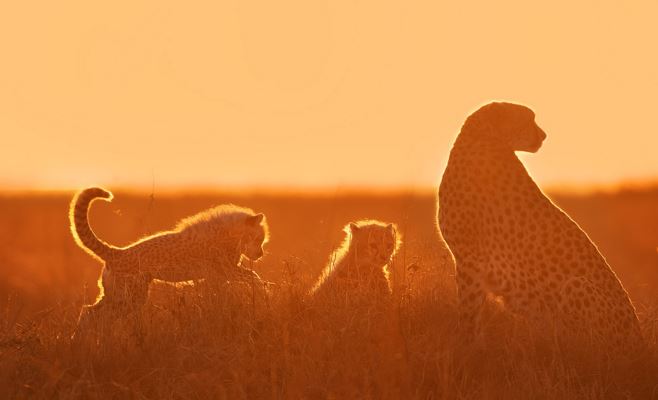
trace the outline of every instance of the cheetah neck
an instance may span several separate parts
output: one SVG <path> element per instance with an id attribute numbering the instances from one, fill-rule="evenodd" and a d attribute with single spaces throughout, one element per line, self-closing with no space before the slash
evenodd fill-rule
<path id="1" fill-rule="evenodd" d="M 483 139 L 483 135 L 479 135 L 469 132 L 468 134 L 460 133 L 455 142 L 451 153 L 459 153 L 460 157 L 494 157 L 503 159 L 511 157 L 516 158 L 515 153 L 507 146 L 505 144 Z"/>
<path id="2" fill-rule="evenodd" d="M 525 168 L 514 152 L 501 146 L 477 140 L 477 137 L 471 136 L 460 136 L 451 150 L 449 163 L 444 174 L 444 179 L 446 184 L 453 182 L 460 184 L 474 185 L 496 191 L 505 190 L 512 190 L 520 185 L 535 185 Z"/>

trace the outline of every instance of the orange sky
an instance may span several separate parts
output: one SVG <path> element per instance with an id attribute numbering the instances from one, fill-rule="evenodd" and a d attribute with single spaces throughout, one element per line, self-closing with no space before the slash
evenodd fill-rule
<path id="1" fill-rule="evenodd" d="M 85 2 L 4 2 L 0 7 L 0 187 L 10 188 L 71 188 L 87 185 L 167 187 L 185 185 L 221 187 L 232 186 L 308 187 L 401 186 L 427 187 L 437 184 L 451 145 L 465 117 L 479 105 L 492 99 L 506 99 L 531 106 L 549 137 L 537 155 L 523 156 L 531 173 L 542 184 L 610 183 L 630 179 L 658 178 L 658 50 L 658 1 L 553 1 L 539 7 L 527 1 L 310 1 L 306 0 L 177 2 L 171 1 L 139 1 Z"/>

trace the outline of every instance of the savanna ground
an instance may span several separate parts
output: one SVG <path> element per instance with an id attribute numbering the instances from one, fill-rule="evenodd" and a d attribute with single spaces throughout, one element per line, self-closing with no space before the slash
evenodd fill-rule
<path id="1" fill-rule="evenodd" d="M 550 344 L 535 342 L 522 325 L 493 302 L 481 336 L 466 342 L 458 332 L 454 265 L 435 228 L 435 195 L 419 193 L 391 195 L 249 195 L 197 194 L 181 195 L 116 193 L 113 203 L 95 203 L 91 212 L 91 224 L 99 236 L 114 245 L 125 245 L 143 235 L 171 227 L 180 218 L 225 201 L 248 206 L 267 215 L 272 235 L 265 258 L 251 266 L 265 279 L 276 283 L 267 295 L 240 284 L 232 288 L 201 287 L 167 291 L 148 305 L 139 342 L 117 333 L 95 348 L 73 347 L 69 338 L 81 305 L 95 298 L 100 265 L 75 245 L 68 230 L 68 204 L 72 193 L 41 195 L 4 195 L 0 197 L 0 398 L 309 398 L 431 398 L 435 399 L 658 398 L 658 254 L 658 188 L 580 195 L 553 195 L 554 199 L 589 233 L 620 277 L 636 306 L 650 348 L 645 361 L 621 371 L 601 361 L 554 351 Z M 342 309 L 308 302 L 304 296 L 344 234 L 340 230 L 348 221 L 368 217 L 397 223 L 405 241 L 393 265 L 394 304 L 385 311 L 367 306 Z"/>

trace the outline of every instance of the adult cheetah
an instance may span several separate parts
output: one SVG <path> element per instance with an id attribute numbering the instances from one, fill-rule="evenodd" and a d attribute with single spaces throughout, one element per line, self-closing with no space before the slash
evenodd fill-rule
<path id="1" fill-rule="evenodd" d="M 489 293 L 502 298 L 505 308 L 534 322 L 548 322 L 569 338 L 585 331 L 607 347 L 624 348 L 634 347 L 642 341 L 637 315 L 625 289 L 591 240 L 572 219 L 545 196 L 529 175 L 514 151 L 537 152 L 547 135 L 536 125 L 534 111 L 521 105 L 495 102 L 482 107 L 467 118 L 452 148 L 439 190 L 438 222 L 442 234 L 455 258 L 459 300 L 463 323 L 475 325 L 481 306 Z"/>

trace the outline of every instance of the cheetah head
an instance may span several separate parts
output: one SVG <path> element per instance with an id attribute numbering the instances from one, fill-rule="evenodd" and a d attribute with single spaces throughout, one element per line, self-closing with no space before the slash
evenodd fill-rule
<path id="1" fill-rule="evenodd" d="M 497 144 L 514 151 L 521 151 L 534 153 L 539 150 L 546 136 L 545 132 L 535 123 L 535 114 L 530 108 L 517 104 L 501 102 L 493 102 L 482 107 L 469 117 L 477 120 L 478 125 L 488 128 L 484 130 L 488 140 L 492 140 Z"/>
<path id="2" fill-rule="evenodd" d="M 263 213 L 260 214 L 252 215 L 245 217 L 241 242 L 240 246 L 241 253 L 251 260 L 255 261 L 261 258 L 264 253 L 263 247 L 267 243 L 268 237 L 268 229 Z"/>
<path id="3" fill-rule="evenodd" d="M 399 236 L 396 228 L 394 224 L 387 224 L 376 221 L 361 221 L 350 223 L 346 229 L 351 236 L 351 245 L 357 249 L 357 254 L 367 263 L 377 267 L 381 267 L 389 262 L 399 246 Z"/>

